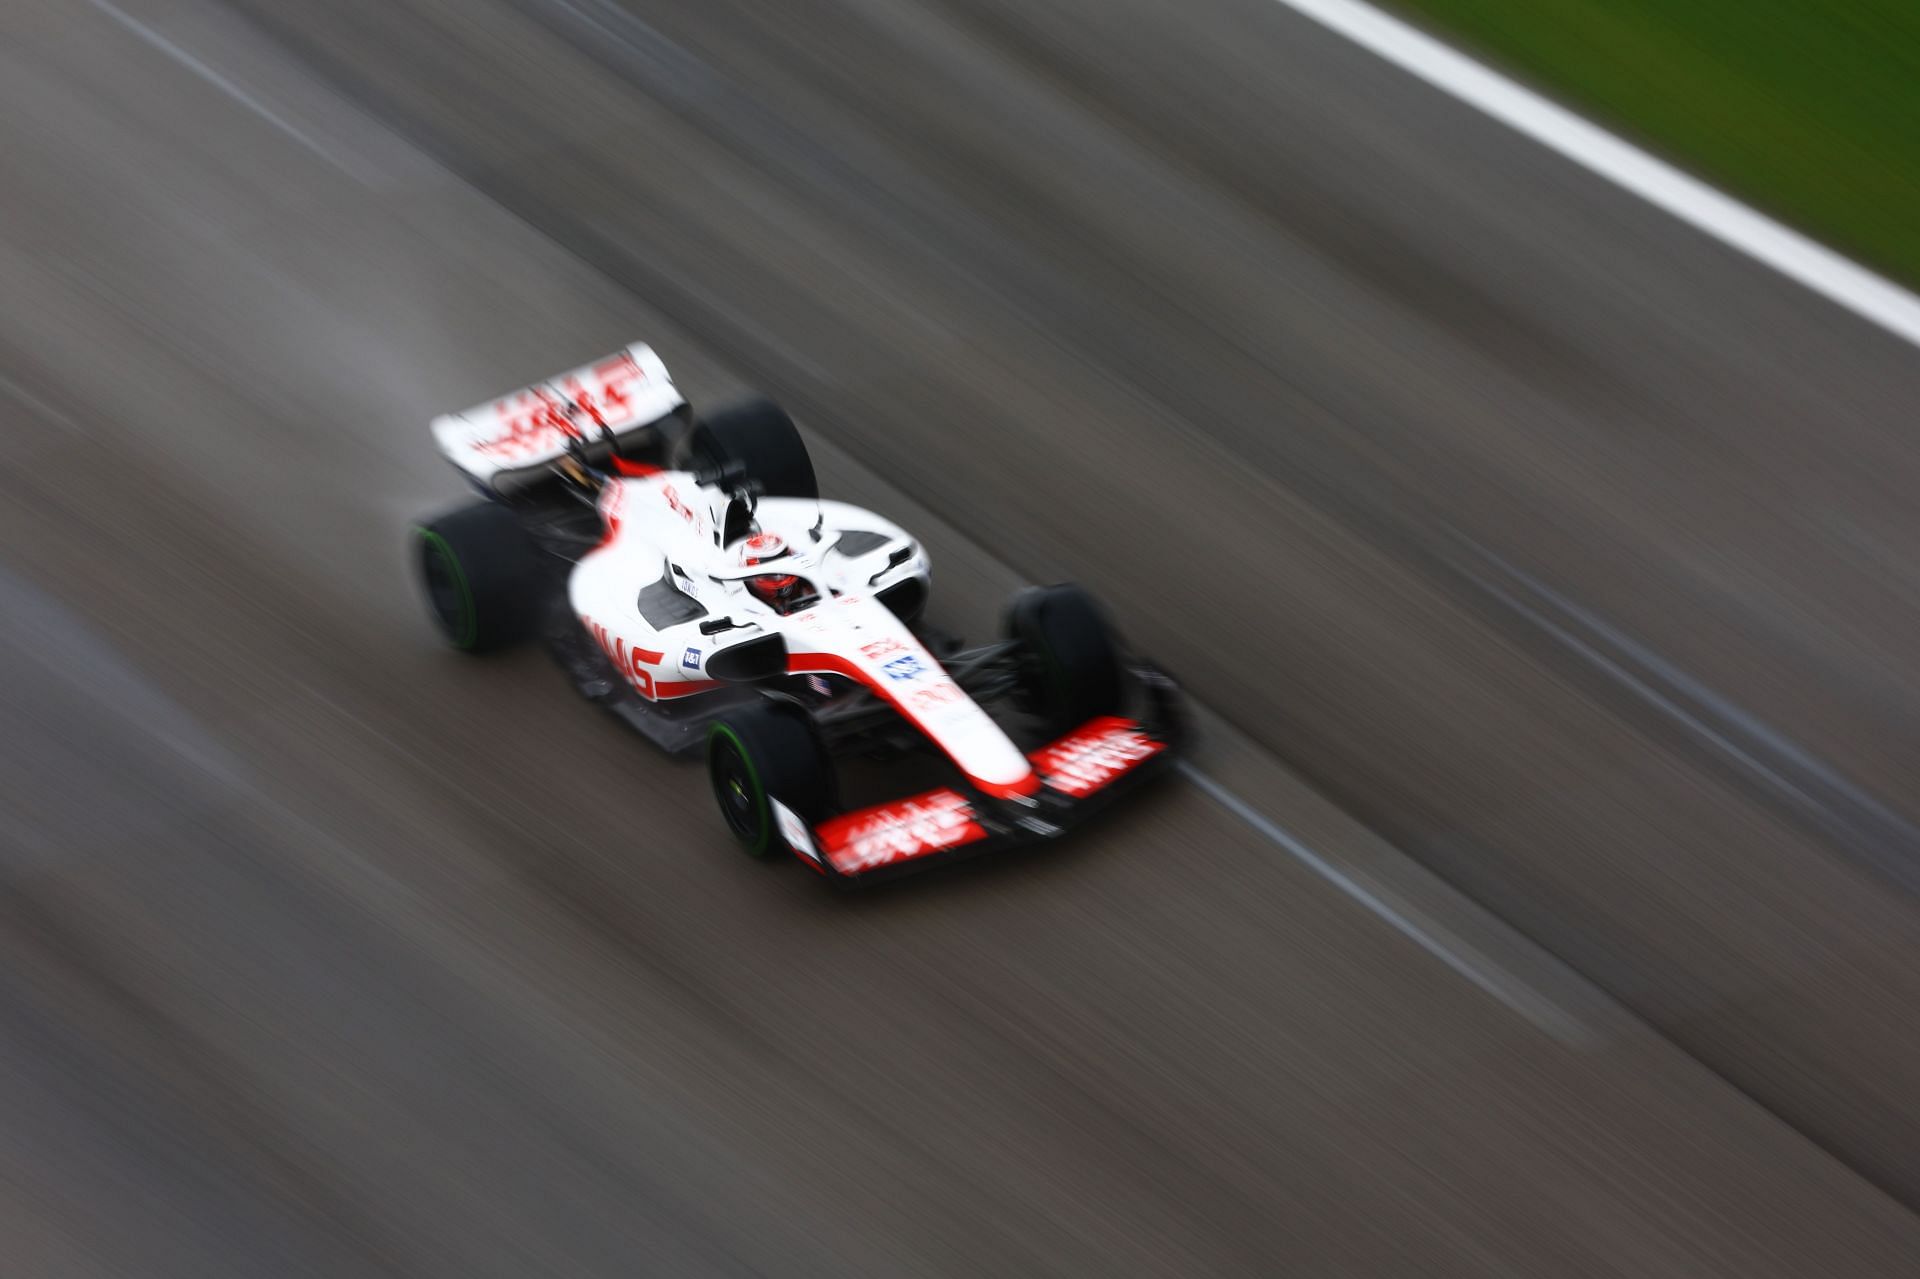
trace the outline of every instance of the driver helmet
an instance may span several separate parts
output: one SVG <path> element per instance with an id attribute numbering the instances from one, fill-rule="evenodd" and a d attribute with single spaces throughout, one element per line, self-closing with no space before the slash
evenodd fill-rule
<path id="1" fill-rule="evenodd" d="M 757 599 L 783 614 L 794 609 L 809 592 L 803 579 L 792 573 L 769 572 L 746 578 L 744 583 Z M 790 549 L 783 538 L 774 533 L 760 532 L 747 537 L 743 543 L 741 564 L 746 568 L 772 563 L 790 554 Z"/>

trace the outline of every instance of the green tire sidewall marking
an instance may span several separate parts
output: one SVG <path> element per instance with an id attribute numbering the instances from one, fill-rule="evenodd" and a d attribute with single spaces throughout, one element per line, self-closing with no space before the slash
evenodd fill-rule
<path id="1" fill-rule="evenodd" d="M 748 852 L 755 857 L 764 857 L 768 851 L 773 825 L 768 795 L 760 779 L 751 754 L 737 734 L 725 723 L 717 723 L 710 729 L 710 739 L 723 737 L 733 745 L 745 767 L 749 779 L 753 786 L 759 818 L 759 838 L 748 846 Z"/>
<path id="2" fill-rule="evenodd" d="M 478 621 L 470 587 L 462 566 L 445 538 L 429 528 L 416 526 L 416 531 L 422 539 L 429 554 L 437 554 L 446 563 L 457 586 L 462 604 L 462 614 L 458 631 L 453 637 L 454 646 L 463 649 L 471 649 L 477 641 Z"/>

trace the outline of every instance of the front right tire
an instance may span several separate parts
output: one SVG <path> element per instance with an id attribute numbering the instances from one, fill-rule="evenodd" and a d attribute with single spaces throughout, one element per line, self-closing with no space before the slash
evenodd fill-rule
<path id="1" fill-rule="evenodd" d="M 1020 686 L 1023 701 L 1053 735 L 1064 734 L 1100 716 L 1119 713 L 1125 697 L 1123 656 L 1118 637 L 1092 595 L 1074 584 L 1025 589 L 1014 597 L 1007 610 L 1005 632 L 1021 647 Z"/>

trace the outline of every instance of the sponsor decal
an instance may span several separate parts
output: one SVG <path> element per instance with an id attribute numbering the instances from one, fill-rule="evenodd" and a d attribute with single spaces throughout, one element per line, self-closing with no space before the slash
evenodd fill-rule
<path id="1" fill-rule="evenodd" d="M 962 846 L 985 837 L 986 831 L 979 825 L 967 800 L 954 790 L 943 788 L 903 801 L 882 805 L 833 819 L 818 828 L 817 834 L 831 863 L 843 873 L 852 874 Z"/>
<path id="2" fill-rule="evenodd" d="M 964 700 L 964 693 L 956 683 L 948 680 L 927 687 L 914 690 L 908 695 L 907 703 L 917 710 L 930 711 Z"/>
<path id="3" fill-rule="evenodd" d="M 614 428 L 626 424 L 633 412 L 630 388 L 648 379 L 644 370 L 628 355 L 623 353 L 584 370 L 563 375 L 556 384 L 528 387 L 494 403 L 495 415 L 502 425 L 499 435 L 474 444 L 475 451 L 509 460 L 546 452 L 567 438 L 581 434 L 570 418 Z"/>
<path id="4" fill-rule="evenodd" d="M 523 391 L 510 400 L 501 400 L 495 408 L 505 424 L 500 434 L 473 446 L 477 452 L 510 459 L 546 452 L 573 433 L 571 426 L 555 407 L 531 391 Z"/>
<path id="5" fill-rule="evenodd" d="M 664 653 L 643 649 L 637 646 L 629 647 L 624 639 L 610 633 L 605 626 L 582 613 L 581 622 L 612 662 L 616 670 L 645 697 L 652 700 L 657 696 L 652 674 L 648 667 L 660 663 L 664 658 Z"/>
<path id="6" fill-rule="evenodd" d="M 917 679 L 925 673 L 927 668 L 911 653 L 884 663 L 882 668 L 889 678 L 896 681 L 908 681 Z"/>
<path id="7" fill-rule="evenodd" d="M 821 856 L 803 821 L 791 810 L 777 800 L 772 800 L 771 805 L 777 828 L 783 838 L 795 852 L 815 863 L 821 862 Z"/>
<path id="8" fill-rule="evenodd" d="M 694 647 L 686 647 L 681 662 L 682 669 L 697 671 L 700 666 L 701 650 Z"/>
<path id="9" fill-rule="evenodd" d="M 870 660 L 877 661 L 896 653 L 903 653 L 909 651 L 902 642 L 893 637 L 864 644 L 861 648 L 862 655 Z"/>
<path id="10" fill-rule="evenodd" d="M 677 513 L 688 523 L 698 529 L 703 527 L 704 521 L 683 500 L 675 487 L 670 484 L 662 486 L 660 492 L 668 507 Z"/>
<path id="11" fill-rule="evenodd" d="M 1080 798 L 1101 789 L 1165 749 L 1165 744 L 1151 738 L 1133 721 L 1116 717 L 1106 717 L 1094 720 L 1030 756 L 1048 788 L 1073 798 Z"/>

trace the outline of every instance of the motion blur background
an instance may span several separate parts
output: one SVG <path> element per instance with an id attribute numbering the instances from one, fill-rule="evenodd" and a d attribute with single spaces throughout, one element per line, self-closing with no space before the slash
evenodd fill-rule
<path id="1" fill-rule="evenodd" d="M 0 1269 L 10 1275 L 1913 1275 L 1920 1252 L 1920 810 L 1920 556 L 1920 353 L 1267 0 L 6 0 L 0 32 Z M 436 648 L 401 556 L 406 524 L 460 498 L 425 421 L 639 338 L 653 342 L 696 405 L 753 386 L 801 416 L 827 487 L 926 534 L 941 622 L 980 636 L 1017 583 L 1077 578 L 1104 596 L 1134 643 L 1184 679 L 1206 716 L 1195 770 L 1071 844 L 840 901 L 797 869 L 733 853 L 701 780 L 576 701 L 538 652 L 471 662 Z M 1421 2 L 1421 17 L 1890 270 L 1914 262 L 1914 19 L 1889 6 Z"/>

